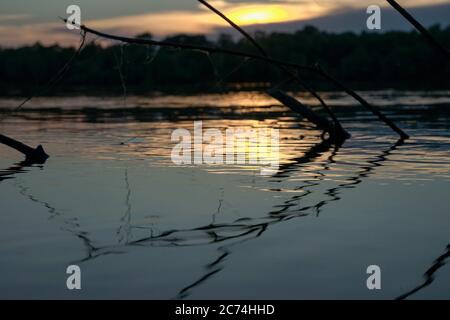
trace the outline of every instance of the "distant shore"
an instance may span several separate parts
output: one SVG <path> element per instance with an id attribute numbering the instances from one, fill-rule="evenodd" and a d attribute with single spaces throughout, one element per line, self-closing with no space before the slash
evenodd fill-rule
<path id="1" fill-rule="evenodd" d="M 224 91 L 265 89 L 286 79 L 286 74 L 276 67 L 267 63 L 221 54 L 209 54 L 197 51 L 190 52 L 146 46 L 128 45 L 116 45 L 105 47 L 89 42 L 62 76 L 47 89 L 48 82 L 57 75 L 75 53 L 76 48 L 64 48 L 57 45 L 51 46 L 36 45 L 19 48 L 0 48 L 0 96 L 41 95 L 86 93 L 103 94 L 141 93 L 159 91 L 172 93 L 201 92 L 219 92 Z M 429 46 L 417 32 L 355 33 L 348 32 L 338 34 L 321 31 L 310 25 L 294 33 L 255 33 L 258 42 L 275 58 L 308 66 L 318 64 L 330 74 L 355 90 L 374 90 L 387 89 L 410 90 L 439 90 L 450 89 L 450 64 Z M 164 39 L 171 42 L 217 47 L 244 52 L 254 52 L 252 46 L 244 39 L 237 40 L 223 33 L 215 42 L 202 35 L 195 36 L 179 35 Z M 337 89 L 313 74 L 300 72 L 301 77 L 317 91 L 332 91 Z M 450 47 L 450 26 L 445 28 L 435 25 L 428 30 L 446 47 Z M 296 90 L 301 87 L 292 82 L 284 88 Z M 151 39 L 150 33 L 139 36 Z"/>

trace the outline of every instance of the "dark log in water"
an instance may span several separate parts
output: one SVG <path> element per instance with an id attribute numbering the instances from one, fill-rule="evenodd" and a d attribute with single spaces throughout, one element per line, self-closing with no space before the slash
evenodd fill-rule
<path id="1" fill-rule="evenodd" d="M 300 114 L 319 128 L 329 133 L 332 140 L 344 140 L 350 137 L 348 133 L 339 126 L 337 126 L 332 122 L 326 118 L 316 113 L 309 107 L 303 104 L 294 98 L 290 96 L 279 90 L 269 90 L 268 94 L 295 112 Z"/>
<path id="2" fill-rule="evenodd" d="M 23 143 L 11 138 L 4 135 L 0 134 L 0 143 L 1 143 L 20 152 L 26 156 L 26 161 L 30 163 L 43 163 L 50 157 L 46 153 L 41 145 L 40 145 L 35 148 L 33 148 Z"/>

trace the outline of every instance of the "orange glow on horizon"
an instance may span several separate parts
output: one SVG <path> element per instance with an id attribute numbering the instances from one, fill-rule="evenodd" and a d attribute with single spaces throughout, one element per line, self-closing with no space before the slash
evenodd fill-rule
<path id="1" fill-rule="evenodd" d="M 234 22 L 238 24 L 243 25 L 259 24 L 280 22 L 288 20 L 290 16 L 287 10 L 280 6 L 256 5 L 258 6 L 247 6 L 239 8 L 232 10 L 228 13 L 229 18 Z"/>

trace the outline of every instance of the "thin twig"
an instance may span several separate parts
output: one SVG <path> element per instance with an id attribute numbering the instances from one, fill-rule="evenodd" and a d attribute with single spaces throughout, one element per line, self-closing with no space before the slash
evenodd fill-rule
<path id="1" fill-rule="evenodd" d="M 198 1 L 212 11 L 223 19 L 234 28 L 239 32 L 248 40 L 252 43 L 263 56 L 268 56 L 266 52 L 254 39 L 254 38 L 239 26 L 236 24 L 225 15 L 217 9 L 204 0 L 198 0 Z"/>
<path id="2" fill-rule="evenodd" d="M 62 79 L 65 74 L 70 67 L 77 56 L 79 55 L 83 48 L 85 43 L 86 37 L 86 33 L 82 30 L 80 44 L 76 51 L 74 53 L 58 72 L 50 79 L 40 93 L 41 94 L 46 92 L 50 90 L 58 81 Z M 14 111 L 21 109 L 24 105 L 35 97 L 37 93 L 35 91 L 35 93 L 31 95 L 28 97 L 23 101 L 15 108 L 14 107 Z"/>
<path id="3" fill-rule="evenodd" d="M 443 54 L 445 57 L 450 59 L 450 51 L 441 45 L 431 34 L 428 30 L 413 17 L 410 13 L 394 0 L 385 0 L 396 10 L 407 20 L 417 29 L 432 47 L 433 47 Z"/>

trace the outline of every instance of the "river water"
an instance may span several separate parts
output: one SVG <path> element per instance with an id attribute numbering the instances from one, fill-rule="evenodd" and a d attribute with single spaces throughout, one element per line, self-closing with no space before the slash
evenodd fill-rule
<path id="1" fill-rule="evenodd" d="M 17 152 L 0 145 L 0 298 L 65 299 L 85 298 L 186 299 L 394 299 L 400 297 L 414 299 L 450 299 L 450 268 L 448 264 L 450 237 L 450 92 L 412 92 L 379 91 L 361 93 L 365 98 L 377 106 L 412 137 L 398 142 L 396 135 L 370 113 L 340 93 L 325 93 L 324 97 L 352 136 L 340 147 L 322 141 L 320 131 L 262 93 L 250 92 L 180 96 L 161 95 L 117 97 L 96 97 L 88 96 L 35 98 L 18 111 L 5 113 L 20 103 L 20 99 L 0 99 L 0 132 L 33 146 L 42 144 L 50 157 L 45 164 L 28 166 Z M 259 165 L 227 164 L 175 165 L 171 159 L 173 129 L 184 129 L 193 133 L 194 121 L 202 121 L 204 129 L 212 128 L 224 133 L 227 128 L 274 128 L 279 130 L 279 169 L 271 175 L 261 175 Z M 81 267 L 82 290 L 68 290 L 66 269 L 70 264 Z M 381 271 L 381 290 L 368 290 L 366 283 L 369 265 L 378 265 Z M 302 100 L 321 110 L 312 99 L 298 95 Z"/>

